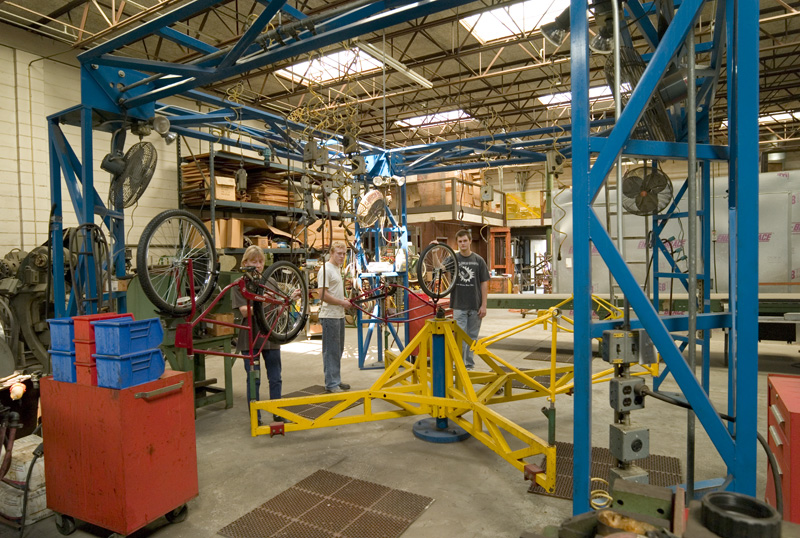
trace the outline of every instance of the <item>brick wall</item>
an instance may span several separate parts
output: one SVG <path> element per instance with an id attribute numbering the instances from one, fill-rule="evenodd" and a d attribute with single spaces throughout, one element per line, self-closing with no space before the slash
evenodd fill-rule
<path id="1" fill-rule="evenodd" d="M 42 58 L 49 54 L 40 39 L 16 35 L 16 41 L 0 38 L 0 118 L 0 227 L 0 258 L 13 248 L 29 250 L 45 242 L 47 238 L 49 212 L 51 207 L 50 171 L 46 117 L 80 103 L 80 85 L 79 70 L 72 53 L 63 60 Z M 178 207 L 176 143 L 168 147 L 158 135 L 145 138 L 154 144 L 158 152 L 158 165 L 152 181 L 136 207 L 126 210 L 126 245 L 135 246 L 144 227 L 152 217 L 163 210 Z M 95 188 L 104 202 L 108 197 L 109 174 L 99 169 L 102 158 L 109 150 L 110 134 L 96 131 L 93 135 L 93 163 Z M 75 226 L 78 221 L 63 177 L 61 183 L 64 226 Z M 81 155 L 80 129 L 64 125 L 63 130 L 77 155 Z M 190 141 L 194 153 L 209 151 L 207 144 Z M 176 104 L 197 110 L 195 104 L 175 99 Z M 129 133 L 125 148 L 139 141 Z"/>

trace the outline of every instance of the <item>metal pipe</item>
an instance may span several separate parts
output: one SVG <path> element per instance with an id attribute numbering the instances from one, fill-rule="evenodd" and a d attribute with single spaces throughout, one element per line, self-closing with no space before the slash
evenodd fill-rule
<path id="1" fill-rule="evenodd" d="M 613 87 L 615 106 L 615 123 L 622 114 L 622 108 L 620 92 L 621 82 L 621 76 L 619 7 L 616 0 L 611 0 L 614 27 L 613 36 L 614 74 L 614 89 Z M 626 259 L 626 251 L 624 243 L 623 208 L 623 197 L 621 163 L 621 152 L 616 159 L 616 202 L 617 212 L 616 216 L 617 232 L 617 246 L 623 261 Z M 626 298 L 624 301 L 624 322 L 623 327 L 627 330 L 630 326 L 630 306 Z"/>
<path id="2" fill-rule="evenodd" d="M 606 219 L 606 225 L 610 233 L 611 227 L 611 217 L 610 194 L 609 182 L 605 181 L 603 186 L 604 188 Z M 614 281 L 612 272 L 609 270 L 608 274 L 609 288 L 609 299 L 610 303 L 615 304 Z"/>
<path id="3" fill-rule="evenodd" d="M 611 0 L 614 27 L 613 38 L 614 70 L 614 85 L 615 119 L 617 122 L 622 112 L 620 92 L 621 81 L 619 15 L 619 8 L 616 0 Z M 624 261 L 626 257 L 623 236 L 623 212 L 622 208 L 623 196 L 621 181 L 622 181 L 621 164 L 621 153 L 617 155 L 616 164 L 616 182 L 617 187 L 616 192 L 617 214 L 617 246 Z"/>
<path id="4" fill-rule="evenodd" d="M 695 51 L 694 28 L 687 37 L 687 82 L 688 162 L 688 247 L 688 346 L 687 363 L 694 376 L 696 370 L 697 278 L 697 214 L 696 149 L 697 136 L 696 113 Z M 691 501 L 694 497 L 695 453 L 695 414 L 690 409 L 687 413 L 687 499 Z"/>

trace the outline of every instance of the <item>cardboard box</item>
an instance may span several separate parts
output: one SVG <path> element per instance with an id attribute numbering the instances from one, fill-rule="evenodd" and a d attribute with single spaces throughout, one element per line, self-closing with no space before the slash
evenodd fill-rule
<path id="1" fill-rule="evenodd" d="M 209 333 L 213 336 L 233 335 L 235 331 L 234 327 L 229 327 L 221 325 L 209 324 Z M 208 318 L 229 323 L 234 323 L 234 313 L 223 313 L 221 314 L 212 314 L 208 316 Z"/>
<path id="2" fill-rule="evenodd" d="M 226 236 L 226 245 L 222 248 L 243 248 L 244 243 L 243 240 L 243 227 L 242 220 L 234 218 L 226 219 L 227 223 Z"/>
<path id="3" fill-rule="evenodd" d="M 236 182 L 235 178 L 225 176 L 215 175 L 214 182 L 215 180 L 215 198 L 219 200 L 236 201 Z M 206 200 L 210 200 L 210 192 L 207 190 Z"/>
<path id="4" fill-rule="evenodd" d="M 213 234 L 215 241 L 215 248 L 222 248 L 222 242 L 221 240 L 224 236 L 224 231 L 227 229 L 223 220 L 217 219 L 214 223 L 213 230 Z M 202 245 L 202 237 L 195 237 L 192 242 L 192 246 L 197 248 Z M 210 220 L 204 220 L 203 222 L 207 230 L 211 233 L 212 231 L 212 225 Z"/>
<path id="5" fill-rule="evenodd" d="M 267 249 L 272 248 L 272 244 L 270 238 L 265 236 L 253 235 L 248 235 L 247 237 L 253 245 L 256 245 L 263 249 Z"/>

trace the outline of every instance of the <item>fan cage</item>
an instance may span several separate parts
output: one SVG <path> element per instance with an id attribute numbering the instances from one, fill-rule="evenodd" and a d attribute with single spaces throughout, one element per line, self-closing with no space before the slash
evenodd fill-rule
<path id="1" fill-rule="evenodd" d="M 124 157 L 125 165 L 123 171 L 112 180 L 109 192 L 109 201 L 111 206 L 127 208 L 135 204 L 139 199 L 147 187 L 154 174 L 157 161 L 157 152 L 153 144 L 149 142 L 140 141 L 129 148 Z"/>

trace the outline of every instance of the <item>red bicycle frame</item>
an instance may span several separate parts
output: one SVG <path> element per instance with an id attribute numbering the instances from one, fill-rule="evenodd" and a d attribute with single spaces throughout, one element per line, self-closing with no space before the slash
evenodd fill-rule
<path id="1" fill-rule="evenodd" d="M 282 297 L 278 292 L 263 285 L 257 284 L 263 291 L 259 293 L 253 293 L 247 289 L 248 274 L 243 276 L 226 286 L 200 315 L 192 321 L 180 324 L 176 327 L 175 340 L 175 347 L 186 349 L 188 354 L 194 354 L 193 339 L 193 330 L 199 323 L 204 322 L 215 325 L 247 330 L 250 355 L 215 351 L 213 355 L 232 357 L 253 360 L 259 357 L 267 338 L 271 335 L 272 329 L 264 336 L 258 350 L 253 350 L 257 340 L 258 329 L 253 327 L 253 320 L 252 303 L 257 302 L 267 303 L 280 306 L 284 309 L 289 307 L 289 297 Z M 246 319 L 247 325 L 225 322 L 208 317 L 210 313 L 228 291 L 237 286 L 247 302 L 248 312 Z M 190 320 L 195 317 L 196 307 L 194 288 L 192 259 L 189 259 L 187 269 L 190 287 L 191 311 L 186 319 Z"/>

